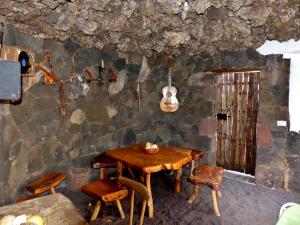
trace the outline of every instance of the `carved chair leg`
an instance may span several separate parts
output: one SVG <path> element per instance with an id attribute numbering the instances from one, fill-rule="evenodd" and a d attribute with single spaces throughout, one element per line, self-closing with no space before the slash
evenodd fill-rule
<path id="1" fill-rule="evenodd" d="M 145 175 L 143 171 L 140 175 L 140 177 L 141 183 L 145 183 Z"/>
<path id="2" fill-rule="evenodd" d="M 99 171 L 99 180 L 103 180 L 105 177 L 105 168 L 100 168 Z"/>
<path id="3" fill-rule="evenodd" d="M 153 201 L 151 187 L 151 175 L 150 173 L 146 173 L 145 176 L 145 181 L 147 189 L 149 192 L 151 197 L 150 198 L 148 201 L 148 214 L 149 218 L 153 218 L 154 207 L 153 206 Z"/>
<path id="4" fill-rule="evenodd" d="M 121 219 L 125 219 L 125 215 L 123 210 L 122 207 L 120 200 L 116 200 L 116 204 L 119 212 L 120 214 Z"/>
<path id="5" fill-rule="evenodd" d="M 191 162 L 190 176 L 194 175 L 193 174 L 193 171 L 195 167 L 195 162 L 193 159 Z"/>
<path id="6" fill-rule="evenodd" d="M 212 204 L 213 210 L 216 216 L 220 217 L 220 213 L 218 207 L 217 200 L 217 196 L 216 191 L 212 190 L 211 193 Z"/>
<path id="7" fill-rule="evenodd" d="M 132 179 L 135 179 L 135 175 L 130 167 L 127 167 L 128 170 Z"/>
<path id="8" fill-rule="evenodd" d="M 222 176 L 221 174 L 218 178 L 218 181 L 221 185 L 222 180 Z M 219 197 L 222 197 L 221 191 L 219 190 L 218 189 L 217 194 Z M 220 188 L 220 187 L 219 186 L 219 188 Z"/>
<path id="9" fill-rule="evenodd" d="M 187 202 L 189 203 L 187 204 L 192 204 L 194 200 L 195 200 L 198 195 L 200 191 L 200 185 L 195 185 L 195 186 L 191 195 Z"/>
<path id="10" fill-rule="evenodd" d="M 117 166 L 117 175 L 118 177 L 122 176 L 123 165 L 122 162 L 118 161 Z"/>
<path id="11" fill-rule="evenodd" d="M 97 201 L 94 208 L 92 215 L 90 219 L 90 221 L 92 221 L 96 219 L 101 207 L 101 202 L 102 201 L 98 200 Z"/>
<path id="12" fill-rule="evenodd" d="M 133 218 L 134 204 L 134 195 L 135 191 L 133 189 L 131 193 L 131 197 L 130 206 L 131 204 L 130 209 L 130 219 L 129 224 L 132 225 L 133 223 Z"/>
<path id="13" fill-rule="evenodd" d="M 139 225 L 142 225 L 143 223 L 145 211 L 147 201 L 146 203 L 145 199 L 143 202 L 140 218 Z"/>
<path id="14" fill-rule="evenodd" d="M 51 193 L 54 194 L 57 192 L 55 190 L 53 186 L 50 190 Z"/>
<path id="15" fill-rule="evenodd" d="M 181 168 L 177 170 L 176 173 L 176 182 L 175 191 L 176 193 L 180 192 L 181 181 L 182 177 L 182 168 Z"/>

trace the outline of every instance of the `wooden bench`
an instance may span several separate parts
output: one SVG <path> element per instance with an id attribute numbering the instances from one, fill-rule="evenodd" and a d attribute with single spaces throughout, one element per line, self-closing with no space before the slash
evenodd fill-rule
<path id="1" fill-rule="evenodd" d="M 217 199 L 217 194 L 220 198 L 221 196 L 220 187 L 222 180 L 222 174 L 224 173 L 224 169 L 220 167 L 218 167 L 207 165 L 201 165 L 194 169 L 193 174 L 193 175 L 189 177 L 189 181 L 195 185 L 193 192 L 188 201 L 189 205 L 190 203 L 191 205 L 196 198 L 200 190 L 200 185 L 206 185 L 211 188 L 211 196 L 213 209 L 216 216 L 220 216 L 220 213 L 218 208 Z"/>
<path id="2" fill-rule="evenodd" d="M 65 179 L 65 174 L 61 173 L 50 173 L 45 176 L 27 185 L 26 184 L 26 189 L 35 194 L 43 193 L 44 192 L 49 191 L 53 194 L 56 193 L 55 188 L 57 186 Z"/>
<path id="3" fill-rule="evenodd" d="M 53 194 L 56 193 L 55 188 L 57 186 L 65 179 L 65 175 L 62 173 L 50 173 L 45 176 L 27 185 L 26 184 L 26 189 L 32 193 L 32 194 L 27 195 L 19 197 L 16 202 L 20 202 L 32 199 L 38 197 L 40 197 L 42 193 L 48 191 Z"/>

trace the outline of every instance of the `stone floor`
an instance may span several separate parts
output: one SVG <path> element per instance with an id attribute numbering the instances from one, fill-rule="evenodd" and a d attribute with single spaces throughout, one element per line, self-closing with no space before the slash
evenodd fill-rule
<path id="1" fill-rule="evenodd" d="M 197 225 L 201 224 L 216 225 L 275 225 L 281 205 L 287 202 L 296 202 L 300 203 L 300 195 L 277 189 L 271 189 L 253 184 L 250 178 L 242 179 L 238 176 L 225 173 L 222 189 L 223 197 L 219 199 L 219 208 L 222 216 L 218 219 L 212 212 L 210 200 L 210 190 L 206 187 L 202 187 L 200 196 L 195 201 L 193 205 L 189 208 L 186 201 L 192 190 L 192 185 L 184 181 L 182 187 L 182 191 L 177 194 L 173 192 L 174 182 L 174 174 L 158 173 L 153 176 L 152 181 L 152 186 L 154 201 L 154 219 L 150 219 L 145 216 L 144 224 L 175 225 Z M 98 219 L 90 223 L 90 225 L 101 225 L 99 224 L 119 225 L 128 224 L 128 217 L 124 220 L 119 219 L 117 210 L 114 205 L 108 205 L 103 207 Z M 65 192 L 66 195 L 73 200 L 74 204 L 78 207 L 83 215 L 87 218 L 90 214 L 92 208 L 89 204 L 94 200 L 79 192 L 77 193 Z M 134 224 L 138 222 L 138 216 L 141 206 L 141 199 L 136 196 L 136 202 Z M 122 203 L 125 214 L 129 216 L 129 198 L 121 202 Z"/>

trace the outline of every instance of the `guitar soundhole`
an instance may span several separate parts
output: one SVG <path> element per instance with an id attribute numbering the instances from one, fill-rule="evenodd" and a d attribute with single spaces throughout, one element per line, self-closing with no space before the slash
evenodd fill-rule
<path id="1" fill-rule="evenodd" d="M 172 95 L 172 94 L 169 90 L 166 94 L 167 97 L 171 97 Z"/>

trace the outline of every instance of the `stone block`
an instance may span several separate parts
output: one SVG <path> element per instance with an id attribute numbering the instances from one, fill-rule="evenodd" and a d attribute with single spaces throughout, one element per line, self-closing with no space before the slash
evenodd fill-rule
<path id="1" fill-rule="evenodd" d="M 120 145 L 124 146 L 128 146 L 128 145 L 136 143 L 136 134 L 134 130 L 135 129 L 128 128 L 130 129 L 127 129 L 123 139 L 122 139 L 121 143 L 123 143 Z"/>
<path id="2" fill-rule="evenodd" d="M 0 174 L 0 181 L 5 183 L 7 184 L 9 179 L 10 173 L 11 162 L 8 160 L 1 160 L 0 169 L 0 171 L 2 171 Z M 1 199 L 1 194 L 0 197 Z"/>
<path id="3" fill-rule="evenodd" d="M 85 99 L 81 99 L 77 101 L 78 108 L 79 108 L 85 113 L 86 117 L 86 118 L 89 122 L 100 123 L 104 123 L 108 121 L 109 119 L 107 111 L 105 106 L 105 102 L 100 98 L 97 98 L 92 101 L 86 101 Z"/>
<path id="4" fill-rule="evenodd" d="M 287 140 L 288 154 L 291 155 L 300 155 L 300 147 L 299 149 L 300 143 L 300 137 L 299 133 L 294 132 L 290 132 L 289 134 L 288 132 Z"/>
<path id="5" fill-rule="evenodd" d="M 287 83 L 286 85 L 276 85 L 272 86 L 271 90 L 277 105 L 286 106 L 288 106 L 289 87 Z"/>
<path id="6" fill-rule="evenodd" d="M 36 171 L 40 171 L 43 166 L 42 160 L 41 150 L 38 146 L 35 146 L 31 149 L 30 149 L 28 157 L 28 169 L 29 173 L 34 173 Z"/>

